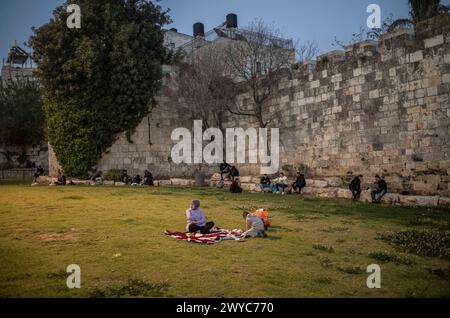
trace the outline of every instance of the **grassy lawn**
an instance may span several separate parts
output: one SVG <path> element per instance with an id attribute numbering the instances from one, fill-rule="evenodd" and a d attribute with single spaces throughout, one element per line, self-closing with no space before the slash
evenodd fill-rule
<path id="1" fill-rule="evenodd" d="M 119 296 L 210 297 L 450 297 L 450 259 L 419 255 L 410 250 L 408 254 L 398 246 L 378 238 L 378 234 L 416 229 L 448 233 L 450 226 L 450 210 L 441 208 L 413 208 L 382 205 L 378 206 L 341 200 L 304 199 L 298 196 L 286 196 L 247 193 L 236 195 L 214 189 L 162 187 L 150 189 L 145 188 L 91 187 L 31 187 L 27 184 L 3 183 L 0 187 L 0 297 L 115 297 Z M 267 239 L 249 239 L 244 242 L 225 241 L 215 245 L 207 246 L 175 240 L 164 235 L 164 229 L 185 230 L 185 209 L 193 198 L 200 199 L 206 215 L 220 227 L 232 229 L 244 227 L 240 207 L 268 207 L 271 213 L 273 226 Z M 77 263 L 81 268 L 81 289 L 69 290 L 66 286 L 66 266 Z M 366 267 L 373 263 L 381 265 L 382 289 L 368 289 Z"/>

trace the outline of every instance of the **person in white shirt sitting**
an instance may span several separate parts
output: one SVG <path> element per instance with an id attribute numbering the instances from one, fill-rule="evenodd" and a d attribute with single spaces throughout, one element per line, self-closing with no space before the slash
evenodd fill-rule
<path id="1" fill-rule="evenodd" d="M 286 189 L 288 188 L 288 183 L 287 178 L 282 171 L 281 173 L 280 171 L 279 177 L 275 179 L 273 183 L 273 187 L 272 192 L 275 193 L 280 193 L 280 188 L 283 189 L 281 190 L 284 195 Z"/>

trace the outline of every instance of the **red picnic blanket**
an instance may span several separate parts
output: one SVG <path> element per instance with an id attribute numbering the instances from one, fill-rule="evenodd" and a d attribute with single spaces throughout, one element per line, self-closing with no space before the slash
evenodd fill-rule
<path id="1" fill-rule="evenodd" d="M 232 231 L 221 229 L 217 229 L 219 230 L 209 233 L 211 234 L 192 233 L 178 232 L 174 232 L 167 230 L 165 231 L 165 235 L 176 239 L 202 244 L 215 244 L 220 242 L 224 240 L 239 240 L 242 233 L 242 231 L 238 230 L 232 230 Z"/>

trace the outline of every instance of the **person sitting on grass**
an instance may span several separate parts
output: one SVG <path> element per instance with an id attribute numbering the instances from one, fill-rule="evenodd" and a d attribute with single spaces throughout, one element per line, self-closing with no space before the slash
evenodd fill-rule
<path id="1" fill-rule="evenodd" d="M 232 182 L 230 186 L 230 192 L 233 193 L 242 193 L 243 190 L 240 183 L 239 178 L 235 178 Z"/>
<path id="2" fill-rule="evenodd" d="M 387 184 L 384 179 L 383 179 L 378 175 L 376 175 L 375 178 L 376 179 L 375 184 L 377 185 L 377 189 L 371 191 L 372 201 L 372 202 L 377 204 L 381 202 L 382 197 L 387 193 Z"/>
<path id="3" fill-rule="evenodd" d="M 36 169 L 35 173 L 34 174 L 33 184 L 37 184 L 38 182 L 38 178 L 42 175 L 44 174 L 44 169 L 39 165 Z"/>
<path id="4" fill-rule="evenodd" d="M 281 173 L 280 171 L 279 177 L 274 180 L 274 184 L 273 187 L 272 192 L 276 193 L 280 193 L 280 187 L 282 190 L 282 194 L 285 194 L 285 189 L 289 188 L 288 187 L 287 178 L 282 171 Z"/>
<path id="5" fill-rule="evenodd" d="M 58 170 L 58 177 L 56 182 L 55 183 L 56 185 L 65 186 L 66 184 L 66 176 L 60 171 L 62 170 Z"/>
<path id="6" fill-rule="evenodd" d="M 140 186 L 142 181 L 142 180 L 139 174 L 135 175 L 132 179 L 131 184 L 133 186 Z"/>
<path id="7" fill-rule="evenodd" d="M 306 186 L 306 183 L 305 176 L 299 172 L 297 172 L 297 176 L 295 181 L 292 185 L 292 192 L 299 194 L 301 194 L 302 189 Z"/>
<path id="8" fill-rule="evenodd" d="M 153 177 L 153 176 L 151 172 L 147 170 L 145 170 L 144 180 L 144 184 L 148 186 L 154 186 Z"/>
<path id="9" fill-rule="evenodd" d="M 209 234 L 211 230 L 214 226 L 214 222 L 208 222 L 203 212 L 200 208 L 200 200 L 192 200 L 190 208 L 186 210 L 187 224 L 186 230 L 190 233 L 199 232 L 202 234 Z"/>
<path id="10" fill-rule="evenodd" d="M 243 217 L 245 221 L 246 225 L 246 230 L 241 236 L 242 238 L 253 237 L 267 237 L 267 233 L 266 235 L 265 231 L 266 230 L 263 219 L 255 215 L 245 211 L 244 213 L 243 211 Z"/>
<path id="11" fill-rule="evenodd" d="M 363 177 L 363 175 L 359 175 L 352 180 L 349 186 L 349 188 L 352 193 L 352 200 L 355 201 L 359 200 L 361 192 L 361 180 Z"/>
<path id="12" fill-rule="evenodd" d="M 267 191 L 266 190 L 272 191 L 272 184 L 270 179 L 267 174 L 265 174 L 261 177 L 260 182 L 260 188 L 263 193 Z"/>
<path id="13" fill-rule="evenodd" d="M 123 170 L 122 173 L 122 182 L 126 185 L 130 184 L 132 180 L 132 178 L 128 175 L 127 170 Z"/>

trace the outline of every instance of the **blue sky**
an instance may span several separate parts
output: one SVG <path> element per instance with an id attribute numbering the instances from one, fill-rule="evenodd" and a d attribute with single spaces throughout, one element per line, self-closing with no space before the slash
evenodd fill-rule
<path id="1" fill-rule="evenodd" d="M 260 18 L 269 23 L 274 23 L 286 36 L 295 40 L 299 38 L 304 42 L 311 40 L 316 40 L 322 53 L 335 49 L 332 45 L 335 36 L 346 43 L 350 40 L 352 33 L 357 32 L 361 26 L 365 26 L 368 15 L 365 10 L 369 4 L 375 3 L 381 6 L 383 19 L 392 13 L 394 18 L 407 17 L 409 10 L 406 0 L 263 0 L 163 0 L 158 3 L 164 8 L 170 8 L 173 22 L 169 27 L 175 27 L 182 33 L 192 34 L 192 25 L 196 22 L 203 22 L 208 31 L 224 21 L 226 14 L 232 12 L 238 14 L 239 26 L 246 26 L 255 18 Z M 51 18 L 53 9 L 64 1 L 61 0 L 0 0 L 0 58 L 6 57 L 9 46 L 15 39 L 20 44 L 26 41 L 31 34 L 31 26 L 41 26 Z M 443 4 L 450 4 L 450 0 L 443 0 Z"/>

